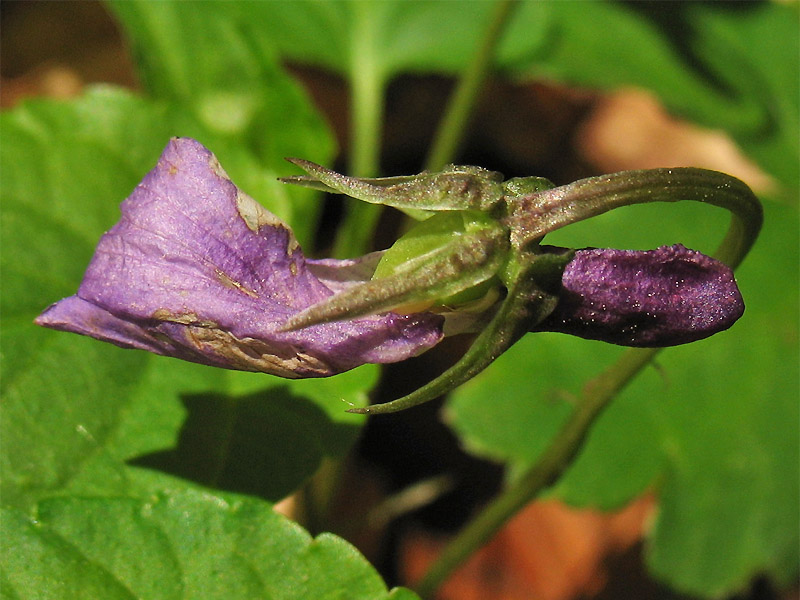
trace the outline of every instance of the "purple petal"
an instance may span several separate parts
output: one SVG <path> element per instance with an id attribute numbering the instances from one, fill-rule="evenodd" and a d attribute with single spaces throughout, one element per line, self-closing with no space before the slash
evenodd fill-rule
<path id="1" fill-rule="evenodd" d="M 35 320 L 40 325 L 87 335 L 125 347 L 137 348 L 214 366 L 271 373 L 286 377 L 328 376 L 364 364 L 401 361 L 429 349 L 441 340 L 442 317 L 426 313 L 404 316 L 391 313 L 315 326 L 293 332 L 276 332 L 289 316 L 368 276 L 372 259 L 341 261 L 306 261 L 289 227 L 236 187 L 227 176 L 212 153 L 191 138 L 171 139 L 157 165 L 122 204 L 122 219 L 101 239 L 76 296 L 57 302 Z"/>
<path id="2" fill-rule="evenodd" d="M 650 251 L 635 251 L 604 249 L 579 250 L 563 272 L 562 281 L 564 291 L 554 312 L 536 328 L 540 331 L 555 331 L 627 346 L 655 347 L 676 345 L 696 341 L 728 328 L 743 314 L 744 304 L 730 268 L 714 259 L 680 245 L 673 245 Z"/>

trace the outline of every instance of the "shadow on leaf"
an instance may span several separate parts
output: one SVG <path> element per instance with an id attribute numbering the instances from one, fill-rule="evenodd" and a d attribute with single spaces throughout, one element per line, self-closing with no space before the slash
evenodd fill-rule
<path id="1" fill-rule="evenodd" d="M 288 386 L 280 386 L 270 390 L 239 397 L 213 393 L 185 395 L 180 398 L 188 413 L 175 448 L 149 454 L 133 459 L 130 464 L 160 471 L 217 489 L 259 496 L 269 501 L 278 501 L 299 487 L 318 467 L 322 458 L 329 453 L 328 447 L 343 433 L 339 429 L 350 427 L 333 421 L 308 398 L 292 394 Z"/>

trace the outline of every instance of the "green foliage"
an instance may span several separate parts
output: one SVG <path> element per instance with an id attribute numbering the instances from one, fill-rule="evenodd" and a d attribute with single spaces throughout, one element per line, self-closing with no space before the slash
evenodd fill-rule
<path id="1" fill-rule="evenodd" d="M 491 3 L 481 1 L 451 2 L 444 0 L 417 2 L 376 2 L 353 0 L 332 3 L 301 0 L 257 5 L 243 3 L 238 6 L 251 19 L 258 22 L 282 55 L 301 62 L 321 65 L 350 78 L 364 76 L 363 70 L 371 71 L 369 77 L 384 81 L 402 72 L 456 72 L 463 68 L 473 53 L 492 8 Z M 520 14 L 526 28 L 516 27 L 511 52 L 517 56 L 527 54 L 544 42 L 545 29 L 540 18 L 546 9 L 534 3 L 526 3 Z"/>
<path id="2" fill-rule="evenodd" d="M 126 498 L 55 498 L 36 505 L 34 520 L 12 509 L 2 510 L 3 590 L 9 597 L 21 598 L 186 599 L 273 598 L 294 599 L 377 599 L 417 598 L 405 589 L 389 593 L 377 573 L 353 547 L 331 534 L 322 534 L 314 540 L 297 525 L 274 512 L 268 504 L 252 499 L 218 497 L 199 491 L 164 492 L 145 500 Z"/>
<path id="3" fill-rule="evenodd" d="M 798 6 L 756 2 L 712 3 L 690 2 L 675 3 L 670 6 L 614 2 L 547 2 L 550 37 L 532 59 L 509 63 L 510 67 L 528 77 L 545 77 L 607 90 L 634 85 L 653 91 L 672 112 L 711 128 L 725 130 L 734 137 L 747 154 L 778 180 L 783 198 L 797 201 L 800 170 L 797 159 L 800 143 L 795 132 L 800 128 L 797 90 L 800 83 L 800 73 L 796 66 L 800 45 L 797 30 Z"/>
<path id="4" fill-rule="evenodd" d="M 31 320 L 50 303 L 75 291 L 100 235 L 118 219 L 120 203 L 153 165 L 168 138 L 176 135 L 193 136 L 214 149 L 233 178 L 272 211 L 293 222 L 296 234 L 307 242 L 313 232 L 318 203 L 303 189 L 299 194 L 274 181 L 286 171 L 280 156 L 297 152 L 326 161 L 331 154 L 331 137 L 294 82 L 262 55 L 256 62 L 260 68 L 240 83 L 258 93 L 268 71 L 271 94 L 241 131 L 219 126 L 190 103 L 162 89 L 156 99 L 141 98 L 114 88 L 98 87 L 73 102 L 31 101 L 2 116 L 2 275 L 2 407 L 0 434 L 3 505 L 15 508 L 3 521 L 3 539 L 14 551 L 4 553 L 3 590 L 24 597 L 69 596 L 132 597 L 120 565 L 97 565 L 92 557 L 106 554 L 110 543 L 138 569 L 139 584 L 154 586 L 158 593 L 142 591 L 142 597 L 167 597 L 183 559 L 158 554 L 164 536 L 148 525 L 143 533 L 131 529 L 130 544 L 121 548 L 113 519 L 99 525 L 109 531 L 81 540 L 82 550 L 75 549 L 76 540 L 26 522 L 23 514 L 42 516 L 40 499 L 61 497 L 60 527 L 81 528 L 71 511 L 80 496 L 99 510 L 132 512 L 131 506 L 161 490 L 185 490 L 199 485 L 247 492 L 265 499 L 248 501 L 251 512 L 270 513 L 269 504 L 296 490 L 317 470 L 323 458 L 342 458 L 356 437 L 363 418 L 343 412 L 346 406 L 366 404 L 366 393 L 376 382 L 377 368 L 365 368 L 325 381 L 286 381 L 244 373 L 232 373 L 120 349 L 77 336 L 54 335 L 34 326 Z M 341 541 L 323 537 L 311 547 L 318 560 L 341 568 L 341 577 L 374 584 L 378 576 Z M 209 555 L 193 564 L 197 572 L 218 573 L 205 567 L 223 549 L 208 532 Z M 219 514 L 220 522 L 245 529 L 253 526 L 254 517 Z M 314 579 L 299 597 L 324 597 L 326 582 Z M 259 578 L 252 573 L 231 588 L 220 585 L 220 594 L 252 583 Z M 226 82 L 207 77 L 204 83 L 222 93 Z M 264 141 L 260 146 L 249 143 L 253 123 Z M 228 55 L 230 69 L 246 59 Z M 375 593 L 364 582 L 364 597 L 381 597 Z M 172 33 L 192 23 L 172 22 Z"/>
<path id="5" fill-rule="evenodd" d="M 653 91 L 675 113 L 712 128 L 721 128 L 733 135 L 746 152 L 781 183 L 783 198 L 797 199 L 800 179 L 798 129 L 798 71 L 796 61 L 800 48 L 797 32 L 798 6 L 759 2 L 721 3 L 686 2 L 669 6 L 614 2 L 525 2 L 518 8 L 497 51 L 497 67 L 518 79 L 543 78 L 607 90 L 634 85 Z M 492 6 L 481 1 L 369 2 L 354 0 L 331 3 L 302 0 L 289 2 L 272 2 L 254 10 L 244 8 L 253 19 L 258 19 L 282 54 L 294 60 L 324 66 L 352 78 L 355 69 L 374 71 L 374 77 L 383 81 L 401 72 L 459 72 L 467 62 Z"/>
<path id="6" fill-rule="evenodd" d="M 224 372 L 36 328 L 31 321 L 48 304 L 75 291 L 98 237 L 118 219 L 118 205 L 153 165 L 170 135 L 192 136 L 213 149 L 236 184 L 292 225 L 302 244 L 311 241 L 319 206 L 310 191 L 278 184 L 275 177 L 292 173 L 281 157 L 300 156 L 328 165 L 334 145 L 321 117 L 276 60 L 281 58 L 319 65 L 343 75 L 385 81 L 402 72 L 459 72 L 472 53 L 491 5 L 485 2 L 348 2 L 162 3 L 121 1 L 110 4 L 132 44 L 148 94 L 140 96 L 108 87 L 95 88 L 73 101 L 32 100 L 1 116 L 2 235 L 0 491 L 4 507 L 0 583 L 8 597 L 201 598 L 227 597 L 330 598 L 414 598 L 406 589 L 388 592 L 373 569 L 346 543 L 326 533 L 315 539 L 271 511 L 270 503 L 298 489 L 327 457 L 344 457 L 364 420 L 344 412 L 344 401 L 364 406 L 378 369 L 366 368 L 327 380 L 289 382 L 254 374 Z M 599 419 L 579 457 L 550 493 L 576 505 L 615 508 L 646 490 L 656 490 L 661 506 L 647 545 L 651 571 L 679 590 L 705 598 L 732 594 L 762 573 L 784 584 L 796 576 L 798 539 L 798 240 L 796 209 L 787 201 L 768 203 L 763 236 L 737 274 L 748 309 L 732 331 L 660 355 L 655 367 L 631 384 Z M 676 3 L 666 12 L 635 3 L 525 2 L 518 8 L 497 55 L 501 73 L 520 79 L 545 78 L 606 90 L 634 84 L 652 90 L 674 112 L 709 127 L 726 130 L 779 184 L 778 200 L 795 200 L 798 190 L 798 9 L 778 3 Z M 570 399 L 619 352 L 602 344 L 545 334 L 529 336 L 451 398 L 445 416 L 464 444 L 475 453 L 509 464 L 509 481 L 534 462 L 571 410 Z M 725 229 L 724 215 L 702 206 L 633 206 L 550 235 L 547 242 L 570 246 L 650 247 L 677 242 L 708 252 Z"/>

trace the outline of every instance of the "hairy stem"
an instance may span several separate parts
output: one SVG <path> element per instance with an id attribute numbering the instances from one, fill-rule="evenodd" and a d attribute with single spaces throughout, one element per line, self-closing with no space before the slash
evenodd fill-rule
<path id="1" fill-rule="evenodd" d="M 488 25 L 471 61 L 465 70 L 452 96 L 436 134 L 426 162 L 426 169 L 433 171 L 439 170 L 445 165 L 453 160 L 463 139 L 470 118 L 473 112 L 491 64 L 495 49 L 514 9 L 518 3 L 517 0 L 499 0 L 495 3 Z"/>
<path id="2" fill-rule="evenodd" d="M 536 463 L 492 502 L 451 541 L 416 587 L 422 597 L 430 596 L 466 558 L 491 539 L 494 534 L 523 507 L 559 478 L 578 454 L 594 422 L 610 402 L 656 355 L 661 349 L 628 349 L 616 363 L 586 384 L 572 414 Z M 707 189 L 701 200 L 727 209 L 733 214 L 727 235 L 716 253 L 716 257 L 733 267 L 739 265 L 755 242 L 762 223 L 762 209 L 758 200 L 746 186 L 738 187 L 728 181 L 714 190 Z M 583 185 L 579 185 L 571 190 L 576 196 L 598 198 Z M 617 189 L 611 197 L 616 199 Z M 627 194 L 627 186 L 622 186 Z"/>
<path id="3" fill-rule="evenodd" d="M 508 219 L 513 232 L 521 232 L 511 241 L 514 246 L 523 247 L 529 242 L 537 243 L 542 236 L 573 223 L 587 219 L 624 206 L 656 202 L 696 201 L 724 208 L 732 214 L 731 225 L 725 239 L 716 254 L 717 258 L 732 267 L 738 265 L 757 237 L 763 218 L 763 210 L 758 200 L 748 186 L 735 177 L 716 171 L 685 167 L 620 172 L 588 178 L 520 198 Z"/>

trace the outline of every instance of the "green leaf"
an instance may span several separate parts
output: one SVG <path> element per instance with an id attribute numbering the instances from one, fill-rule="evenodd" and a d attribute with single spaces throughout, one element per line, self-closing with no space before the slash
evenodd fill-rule
<path id="1" fill-rule="evenodd" d="M 366 392 L 376 379 L 377 368 L 368 368 L 327 381 L 286 381 L 262 375 L 227 372 L 119 348 L 77 336 L 38 328 L 31 321 L 47 305 L 76 291 L 99 236 L 119 218 L 119 204 L 153 165 L 170 135 L 190 134 L 215 148 L 219 136 L 206 130 L 192 115 L 169 103 L 151 101 L 111 88 L 98 88 L 71 102 L 33 101 L 1 116 L 4 140 L 0 155 L 3 174 L 2 205 L 2 320 L 2 418 L 0 422 L 0 462 L 3 503 L 23 508 L 48 495 L 75 493 L 145 493 L 148 489 L 179 484 L 178 480 L 127 467 L 128 462 L 180 475 L 196 483 L 248 491 L 275 500 L 293 491 L 314 472 L 323 458 L 343 456 L 355 438 L 362 418 L 344 413 L 347 403 L 365 404 Z M 201 457 L 190 452 L 192 440 L 226 441 L 237 423 L 250 426 L 249 437 L 240 439 L 240 445 L 215 447 Z M 246 150 L 223 146 L 220 160 L 232 175 L 260 161 Z M 242 487 L 241 464 L 272 474 Z M 308 139 L 318 132 L 300 127 L 295 134 Z M 242 455 L 256 449 L 257 461 L 247 462 Z M 274 446 L 262 442 L 270 433 L 273 442 Z"/>
<path id="2" fill-rule="evenodd" d="M 221 136 L 234 137 L 264 163 L 271 166 L 279 165 L 285 156 L 329 157 L 333 147 L 332 138 L 325 130 L 323 121 L 311 105 L 302 88 L 281 69 L 269 37 L 259 21 L 259 16 L 250 14 L 258 5 L 241 6 L 239 11 L 233 4 L 212 2 L 162 3 L 126 0 L 109 4 L 123 26 L 132 46 L 145 85 L 152 97 L 171 100 L 192 113 L 205 127 Z M 315 135 L 305 134 L 314 129 Z"/>
<path id="3" fill-rule="evenodd" d="M 325 533 L 313 540 L 303 529 L 274 512 L 268 504 L 250 499 L 216 497 L 206 493 L 187 491 L 160 494 L 146 500 L 101 497 L 52 499 L 38 504 L 33 520 L 14 510 L 3 510 L 3 592 L 18 598 L 114 598 L 203 599 L 227 598 L 322 599 L 347 598 L 376 600 L 389 597 L 418 598 L 408 590 L 388 591 L 378 574 L 352 546 L 338 537 Z"/>
<path id="4" fill-rule="evenodd" d="M 773 204 L 767 206 L 765 231 L 736 275 L 747 306 L 744 318 L 729 331 L 691 345 L 668 349 L 609 406 L 594 426 L 577 460 L 550 492 L 575 505 L 616 509 L 648 489 L 655 489 L 660 499 L 660 512 L 648 541 L 648 560 L 654 572 L 677 589 L 706 598 L 735 593 L 757 575 L 766 573 L 787 584 L 797 572 L 798 524 L 798 406 L 798 237 L 796 229 L 784 225 L 797 219 L 796 211 Z M 616 347 L 553 335 L 531 334 L 498 360 L 492 368 L 456 392 L 447 408 L 448 418 L 469 449 L 489 458 L 509 461 L 512 479 L 536 460 L 563 421 L 582 385 L 620 354 Z M 715 224 L 722 233 L 725 223 L 713 223 L 723 214 L 687 204 L 636 207 L 564 229 L 549 240 L 560 244 L 641 247 L 679 241 L 688 243 L 711 239 L 698 247 L 710 251 L 714 241 L 707 225 Z"/>

